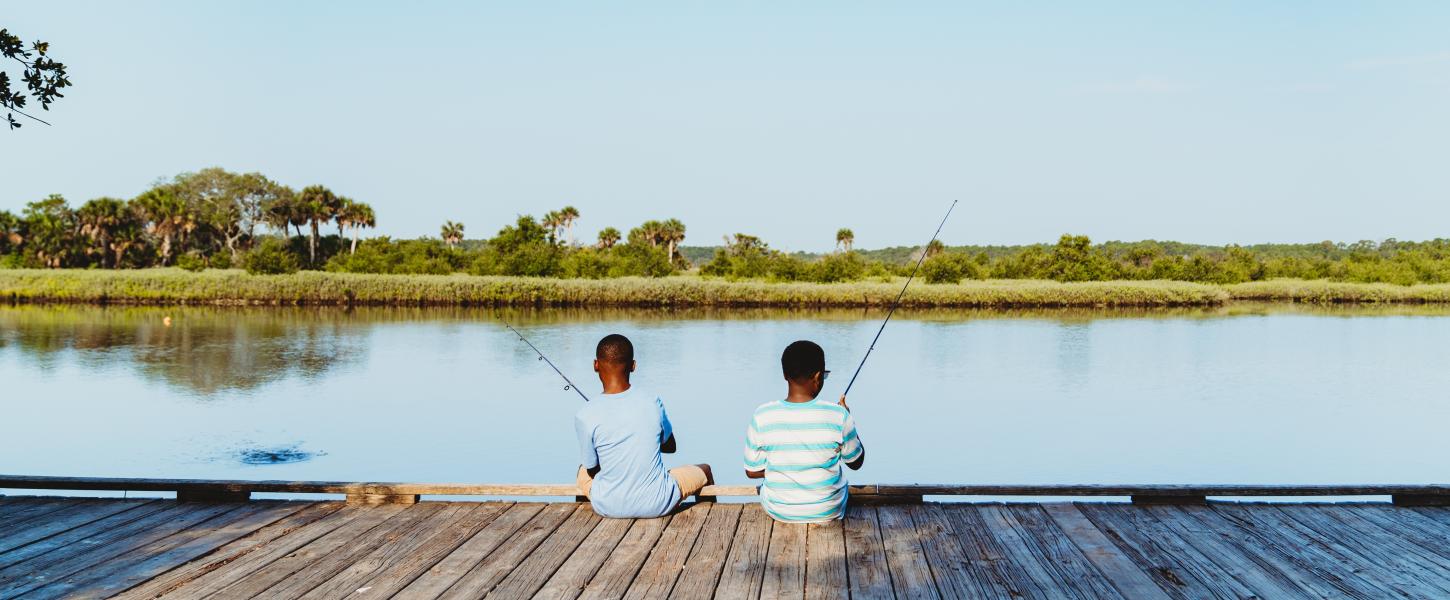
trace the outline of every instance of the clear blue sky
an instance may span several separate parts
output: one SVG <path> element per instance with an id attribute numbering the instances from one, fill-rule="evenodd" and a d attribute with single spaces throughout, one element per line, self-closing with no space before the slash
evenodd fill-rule
<path id="1" fill-rule="evenodd" d="M 98 195 L 133 196 L 157 178 L 213 165 L 259 171 L 295 187 L 318 182 L 376 207 L 383 235 L 434 235 L 445 218 L 466 222 L 470 236 L 489 235 L 516 216 L 573 204 L 582 211 L 581 236 L 610 224 L 624 229 L 648 218 L 678 217 L 688 225 L 687 244 L 711 244 L 736 230 L 761 235 L 778 248 L 829 249 L 836 227 L 852 226 L 862 247 L 921 243 L 951 198 L 963 200 L 962 211 L 943 236 L 950 244 L 1046 242 L 1067 231 L 1098 240 L 1157 238 L 1209 243 L 1450 237 L 1450 2 L 914 2 L 531 2 L 481 7 L 439 2 L 48 2 L 7 2 L 0 27 L 52 42 L 54 54 L 69 65 L 76 86 L 48 116 L 56 124 L 0 133 L 0 210 L 57 192 L 77 203 Z"/>

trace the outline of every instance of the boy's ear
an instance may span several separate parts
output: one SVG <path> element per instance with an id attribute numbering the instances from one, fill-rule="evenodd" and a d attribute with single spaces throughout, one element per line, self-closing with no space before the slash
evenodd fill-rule
<path id="1" fill-rule="evenodd" d="M 637 363 L 633 359 L 630 363 L 629 370 L 631 373 L 635 371 Z"/>
<path id="2" fill-rule="evenodd" d="M 593 360 L 593 369 L 597 374 L 600 370 L 600 363 L 598 359 Z"/>

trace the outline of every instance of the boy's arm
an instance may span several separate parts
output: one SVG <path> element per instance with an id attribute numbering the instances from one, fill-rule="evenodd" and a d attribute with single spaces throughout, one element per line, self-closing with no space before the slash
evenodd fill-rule
<path id="1" fill-rule="evenodd" d="M 744 468 L 747 479 L 763 479 L 765 475 L 766 459 L 764 449 L 757 438 L 757 428 L 754 416 L 753 415 L 747 431 L 744 453 Z"/>
<path id="2" fill-rule="evenodd" d="M 676 452 L 677 448 L 677 443 L 672 429 L 672 425 L 667 415 L 661 399 L 657 397 L 657 404 L 659 408 L 661 423 L 661 435 L 662 441 L 660 445 L 660 452 L 666 454 L 671 454 Z"/>
<path id="3" fill-rule="evenodd" d="M 575 426 L 580 450 L 580 464 L 592 478 L 596 476 L 600 470 L 597 452 L 593 439 L 593 430 L 584 420 L 576 416 Z"/>
<path id="4" fill-rule="evenodd" d="M 842 425 L 843 437 L 840 449 L 841 459 L 845 461 L 847 467 L 853 470 L 859 470 L 864 465 L 865 457 L 865 448 L 859 437 L 854 421 L 845 402 L 845 398 L 843 395 L 840 405 L 847 409 Z"/>

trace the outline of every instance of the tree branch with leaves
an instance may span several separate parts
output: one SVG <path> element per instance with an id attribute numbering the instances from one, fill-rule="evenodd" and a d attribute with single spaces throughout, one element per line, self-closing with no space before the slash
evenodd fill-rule
<path id="1" fill-rule="evenodd" d="M 12 88 L 12 78 L 9 72 L 0 66 L 0 107 L 7 111 L 6 120 L 11 130 L 21 127 L 22 123 L 15 118 L 17 114 L 49 126 L 49 123 L 24 111 L 29 99 L 34 99 L 47 112 L 54 100 L 65 97 L 60 90 L 71 85 L 64 64 L 48 56 L 49 43 L 38 40 L 30 44 L 28 49 L 22 39 L 0 27 L 0 58 L 8 68 L 13 60 L 22 66 L 20 79 L 26 86 L 22 90 L 17 81 Z"/>

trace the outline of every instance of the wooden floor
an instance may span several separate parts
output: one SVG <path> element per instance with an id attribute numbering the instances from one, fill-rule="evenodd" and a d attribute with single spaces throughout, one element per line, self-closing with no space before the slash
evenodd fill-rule
<path id="1" fill-rule="evenodd" d="M 1143 598 L 1450 597 L 1450 508 L 1409 508 L 1378 504 L 1211 504 L 1207 506 L 1138 506 L 1127 504 L 937 504 L 853 507 L 846 522 L 801 527 L 774 523 L 754 505 L 701 503 L 662 520 L 601 520 L 584 503 L 426 502 L 413 505 L 364 506 L 330 502 L 179 503 L 175 501 L 10 497 L 0 499 L 0 598 L 483 598 L 840 598 Z"/>

